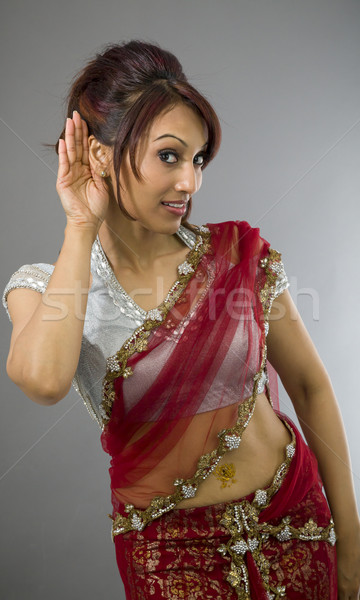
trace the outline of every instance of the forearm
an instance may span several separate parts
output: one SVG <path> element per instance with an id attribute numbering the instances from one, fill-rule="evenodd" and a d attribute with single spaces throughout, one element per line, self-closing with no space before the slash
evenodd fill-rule
<path id="1" fill-rule="evenodd" d="M 42 296 L 32 317 L 16 338 L 8 360 L 8 371 L 13 380 L 27 393 L 32 396 L 44 389 L 49 389 L 55 396 L 65 394 L 70 385 L 78 363 L 81 345 L 90 279 L 90 265 L 91 249 L 94 238 L 93 232 L 87 230 L 83 231 L 67 226 L 65 230 L 64 242 L 55 267 L 46 291 Z"/>
<path id="2" fill-rule="evenodd" d="M 336 533 L 340 540 L 354 533 L 360 526 L 355 497 L 349 451 L 341 415 L 330 381 L 326 378 L 322 385 L 315 389 L 305 391 L 292 401 L 308 444 L 313 451 L 318 461 L 319 469 L 335 524 Z"/>

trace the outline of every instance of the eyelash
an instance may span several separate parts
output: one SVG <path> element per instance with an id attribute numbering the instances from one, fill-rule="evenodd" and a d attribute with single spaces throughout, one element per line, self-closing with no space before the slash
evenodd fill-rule
<path id="1" fill-rule="evenodd" d="M 166 163 L 167 164 L 172 165 L 176 164 L 177 161 L 172 162 L 168 162 L 164 157 L 171 155 L 175 156 L 178 160 L 179 156 L 176 151 L 172 150 L 163 150 L 158 153 L 158 155 L 162 161 Z M 203 160 L 202 164 L 195 163 L 196 166 L 204 167 L 204 166 L 206 162 L 206 153 L 199 153 L 201 154 L 197 154 L 195 158 L 200 158 L 200 156 Z"/>

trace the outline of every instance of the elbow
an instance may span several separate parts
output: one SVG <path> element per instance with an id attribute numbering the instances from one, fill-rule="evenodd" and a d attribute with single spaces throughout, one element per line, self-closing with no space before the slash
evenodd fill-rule
<path id="1" fill-rule="evenodd" d="M 66 396 L 69 390 L 64 391 L 58 389 L 53 386 L 45 386 L 31 387 L 28 385 L 25 390 L 24 386 L 19 386 L 22 391 L 34 402 L 41 405 L 46 406 L 51 406 L 56 404 Z"/>
<path id="2" fill-rule="evenodd" d="M 71 387 L 71 382 L 67 386 L 61 385 L 59 379 L 47 376 L 45 373 L 40 375 L 36 374 L 22 372 L 8 359 L 6 366 L 6 372 L 10 379 L 20 388 L 23 393 L 33 401 L 38 404 L 47 406 L 51 406 L 56 404 L 67 395 Z"/>
<path id="3" fill-rule="evenodd" d="M 316 379 L 304 379 L 303 384 L 296 387 L 285 386 L 297 414 L 307 412 L 311 407 L 319 403 L 326 403 L 327 399 L 334 394 L 330 378 L 327 373 L 325 373 Z"/>

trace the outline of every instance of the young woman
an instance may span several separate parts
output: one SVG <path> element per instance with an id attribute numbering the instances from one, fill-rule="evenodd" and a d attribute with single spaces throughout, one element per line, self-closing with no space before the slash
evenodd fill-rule
<path id="1" fill-rule="evenodd" d="M 6 369 L 10 377 L 35 403 L 54 404 L 68 394 L 72 381 L 102 429 L 102 447 L 111 455 L 112 527 L 117 559 L 127 598 L 350 599 L 359 598 L 360 531 L 343 426 L 330 381 L 290 297 L 281 257 L 247 222 L 237 221 L 196 227 L 188 223 L 192 198 L 201 186 L 203 170 L 214 157 L 220 145 L 220 122 L 206 99 L 189 84 L 176 57 L 154 45 L 134 41 L 108 47 L 85 66 L 70 88 L 67 123 L 56 146 L 59 157 L 57 188 L 67 219 L 63 245 L 56 264 L 24 265 L 12 277 L 3 296 L 14 326 Z M 277 371 L 294 405 L 309 446 L 304 441 L 293 424 L 276 410 L 271 392 Z M 317 462 L 331 510 L 331 514 L 321 488 Z"/>

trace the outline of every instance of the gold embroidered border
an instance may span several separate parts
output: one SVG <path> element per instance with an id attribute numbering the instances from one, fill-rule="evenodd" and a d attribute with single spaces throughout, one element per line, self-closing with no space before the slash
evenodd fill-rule
<path id="1" fill-rule="evenodd" d="M 259 513 L 269 505 L 272 498 L 280 487 L 288 471 L 295 449 L 295 436 L 291 427 L 285 423 L 292 434 L 292 442 L 286 447 L 286 459 L 279 467 L 271 484 L 268 488 L 256 491 L 252 502 L 245 500 L 233 503 L 227 506 L 220 522 L 227 530 L 231 536 L 227 544 L 222 544 L 218 550 L 223 556 L 230 555 L 231 565 L 227 580 L 235 590 L 239 600 L 251 600 L 249 576 L 245 558 L 246 554 L 250 552 L 259 570 L 269 600 L 276 600 L 286 597 L 286 586 L 271 587 L 269 581 L 270 565 L 262 551 L 263 544 L 271 535 L 282 542 L 292 539 L 307 541 L 324 541 L 334 546 L 336 542 L 333 519 L 327 527 L 320 527 L 310 518 L 302 527 L 296 528 L 291 525 L 291 518 L 287 516 L 283 518 L 280 524 L 275 526 L 265 522 L 259 524 Z"/>
<path id="2" fill-rule="evenodd" d="M 210 249 L 210 231 L 207 227 L 203 226 L 197 228 L 197 235 L 194 247 L 190 251 L 187 255 L 185 261 L 177 268 L 180 269 L 178 279 L 174 284 L 163 302 L 155 309 L 148 311 L 148 317 L 144 323 L 135 330 L 131 337 L 127 340 L 116 354 L 108 359 L 108 365 L 106 374 L 103 383 L 103 396 L 100 409 L 104 425 L 109 422 L 111 415 L 112 408 L 115 397 L 114 386 L 114 380 L 119 377 L 127 378 L 133 374 L 132 368 L 127 366 L 128 359 L 136 352 L 144 352 L 147 348 L 147 341 L 152 330 L 162 325 L 168 313 L 173 307 L 180 296 L 186 287 L 189 281 L 194 275 L 202 257 Z"/>
<path id="3" fill-rule="evenodd" d="M 146 509 L 136 509 L 131 503 L 125 506 L 126 517 L 117 513 L 115 518 L 109 515 L 113 521 L 112 532 L 113 537 L 134 530 L 141 531 L 148 524 L 165 513 L 175 508 L 182 500 L 194 497 L 201 482 L 211 474 L 225 453 L 239 447 L 242 436 L 252 417 L 258 392 L 266 378 L 265 368 L 266 364 L 266 344 L 264 339 L 260 369 L 254 377 L 254 382 L 252 396 L 239 405 L 237 421 L 234 427 L 222 430 L 218 435 L 219 439 L 218 447 L 210 453 L 201 456 L 198 462 L 196 471 L 193 477 L 187 480 L 176 479 L 173 485 L 177 488 L 174 494 L 167 496 L 155 496 Z M 260 266 L 265 268 L 266 281 L 260 292 L 260 298 L 262 303 L 265 321 L 267 322 L 274 296 L 274 288 L 277 276 L 274 267 L 281 259 L 281 255 L 270 248 L 269 255 L 260 262 Z M 279 472 L 274 479 L 280 478 Z"/>

